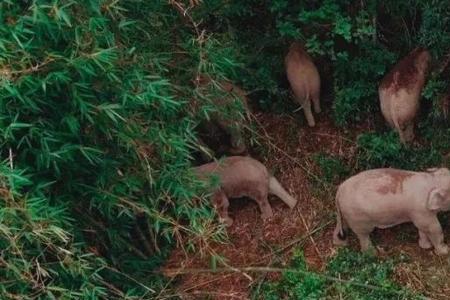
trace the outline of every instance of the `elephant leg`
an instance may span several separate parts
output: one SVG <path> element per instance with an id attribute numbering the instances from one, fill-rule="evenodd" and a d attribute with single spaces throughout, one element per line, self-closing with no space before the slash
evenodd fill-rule
<path id="1" fill-rule="evenodd" d="M 314 117 L 312 113 L 311 106 L 311 102 L 309 99 L 305 99 L 307 100 L 303 101 L 302 105 L 304 112 L 304 114 L 308 124 L 308 126 L 313 127 L 315 126 L 315 122 Z"/>
<path id="2" fill-rule="evenodd" d="M 213 195 L 213 200 L 219 216 L 219 221 L 224 223 L 228 226 L 232 225 L 233 221 L 229 216 L 228 214 L 229 202 L 228 198 L 222 190 L 217 190 Z"/>
<path id="3" fill-rule="evenodd" d="M 273 216 L 273 212 L 271 207 L 268 201 L 268 193 L 261 193 L 261 194 L 255 197 L 255 199 L 260 209 L 261 213 L 261 218 L 264 220 L 269 218 Z"/>
<path id="4" fill-rule="evenodd" d="M 427 220 L 427 224 L 422 225 L 418 227 L 420 232 L 421 231 L 426 234 L 426 235 L 435 249 L 436 254 L 440 255 L 444 255 L 448 254 L 448 247 L 444 242 L 444 238 L 442 230 L 442 228 L 437 217 L 433 217 L 431 220 Z"/>
<path id="5" fill-rule="evenodd" d="M 356 234 L 358 237 L 360 243 L 361 251 L 365 252 L 372 248 L 373 248 L 373 246 L 372 244 L 368 233 L 356 233 Z"/>
<path id="6" fill-rule="evenodd" d="M 425 233 L 420 230 L 419 231 L 419 246 L 423 249 L 429 249 L 433 246 L 432 245 L 429 239 Z"/>
<path id="7" fill-rule="evenodd" d="M 373 246 L 370 239 L 370 234 L 373 230 L 375 228 L 364 225 L 365 226 L 351 226 L 353 231 L 354 231 L 357 236 L 358 237 L 361 249 L 364 252 L 372 248 L 373 248 Z"/>
<path id="8" fill-rule="evenodd" d="M 319 113 L 321 112 L 320 101 L 320 97 L 318 96 L 314 96 L 313 98 L 312 96 L 313 106 L 314 104 L 314 109 L 315 113 Z"/>

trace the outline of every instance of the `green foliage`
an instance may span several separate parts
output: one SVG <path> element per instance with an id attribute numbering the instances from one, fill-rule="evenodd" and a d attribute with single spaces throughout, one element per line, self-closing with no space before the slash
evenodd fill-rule
<path id="1" fill-rule="evenodd" d="M 444 158 L 449 159 L 446 155 L 450 147 L 450 128 L 448 128 L 446 121 L 439 124 L 434 123 L 438 119 L 433 120 L 429 119 L 421 124 L 420 133 L 423 137 L 427 139 L 431 148 L 443 154 Z"/>
<path id="2" fill-rule="evenodd" d="M 360 49 L 357 57 L 350 55 L 346 52 L 341 52 L 337 54 L 335 68 L 335 91 L 334 112 L 334 117 L 337 124 L 342 126 L 347 125 L 349 121 L 356 122 L 361 121 L 369 114 L 374 112 L 378 113 L 378 84 L 384 74 L 386 73 L 388 65 L 393 63 L 394 59 L 394 55 L 378 45 L 368 44 L 364 44 Z"/>
<path id="3" fill-rule="evenodd" d="M 345 164 L 345 162 L 340 159 L 341 158 L 328 155 L 321 153 L 314 155 L 314 159 L 316 163 L 319 167 L 321 171 L 321 179 L 329 183 L 335 183 L 339 181 L 348 176 L 350 172 L 349 168 Z"/>
<path id="4" fill-rule="evenodd" d="M 422 22 L 417 37 L 418 41 L 423 44 L 428 46 L 430 50 L 434 53 L 436 57 L 442 57 L 449 52 L 450 44 L 450 8 L 445 1 L 417 1 L 419 7 L 423 10 Z"/>
<path id="5" fill-rule="evenodd" d="M 302 251 L 297 251 L 293 254 L 291 265 L 292 271 L 287 271 L 283 272 L 281 280 L 273 283 L 264 283 L 261 293 L 265 297 L 261 298 L 267 300 L 288 299 L 323 299 L 325 294 L 326 280 L 314 272 L 309 270 L 306 264 Z"/>
<path id="6" fill-rule="evenodd" d="M 393 281 L 392 277 L 393 269 L 395 264 L 395 260 L 380 260 L 375 256 L 353 251 L 345 248 L 340 250 L 336 256 L 328 263 L 324 272 L 317 272 L 308 269 L 304 258 L 302 252 L 295 252 L 289 269 L 283 273 L 281 279 L 276 282 L 265 283 L 261 292 L 262 298 L 271 300 L 284 299 L 334 299 L 339 297 L 345 299 L 421 299 L 420 295 L 414 295 L 408 290 L 400 287 Z M 258 294 L 254 296 L 258 299 Z"/>
<path id="7" fill-rule="evenodd" d="M 150 297 L 161 282 L 148 273 L 162 262 L 169 246 L 187 237 L 189 249 L 196 249 L 205 240 L 225 238 L 217 226 L 211 225 L 214 214 L 190 171 L 192 149 L 196 147 L 195 125 L 201 120 L 193 118 L 191 100 L 196 96 L 193 81 L 198 74 L 205 73 L 221 78 L 237 66 L 228 47 L 213 38 L 202 40 L 193 27 L 183 22 L 183 15 L 165 1 L 36 0 L 32 1 L 3 1 L 0 5 L 0 137 L 0 154 L 12 168 L 2 167 L 1 177 L 12 178 L 4 190 L 19 194 L 14 202 L 2 193 L 2 249 L 7 249 L 2 262 L 2 293 L 22 299 L 35 298 L 128 298 L 134 296 Z M 204 114 L 215 94 L 204 91 L 196 109 Z M 105 258 L 99 260 L 93 253 Z"/>
<path id="8" fill-rule="evenodd" d="M 362 170 L 374 168 L 387 167 L 393 167 L 414 170 L 423 170 L 424 168 L 436 166 L 442 161 L 442 156 L 438 150 L 432 147 L 427 147 L 423 146 L 419 147 L 405 147 L 400 142 L 396 132 L 392 131 L 384 134 L 370 133 L 360 134 L 357 141 L 358 147 L 358 168 Z"/>
<path id="9" fill-rule="evenodd" d="M 421 299 L 420 295 L 414 295 L 406 289 L 400 287 L 392 280 L 392 274 L 396 260 L 379 260 L 376 256 L 366 253 L 356 253 L 346 248 L 339 250 L 339 254 L 329 262 L 327 268 L 327 275 L 344 280 L 343 284 L 336 284 L 333 288 L 333 292 L 338 294 L 345 298 L 356 299 Z M 354 283 L 360 283 L 355 285 Z"/>
<path id="10" fill-rule="evenodd" d="M 97 257 L 92 253 L 86 252 L 74 242 L 72 234 L 72 220 L 66 206 L 61 204 L 53 205 L 45 196 L 46 184 L 34 185 L 31 177 L 21 170 L 11 169 L 9 164 L 3 161 L 0 165 L 0 191 L 2 199 L 0 203 L 0 245 L 2 252 L 0 275 L 2 282 L 0 289 L 1 299 L 35 299 L 34 295 L 48 299 L 56 299 L 62 296 L 74 299 L 94 299 L 101 298 L 107 295 L 107 287 L 103 284 L 102 269 L 108 267 L 104 260 Z"/>

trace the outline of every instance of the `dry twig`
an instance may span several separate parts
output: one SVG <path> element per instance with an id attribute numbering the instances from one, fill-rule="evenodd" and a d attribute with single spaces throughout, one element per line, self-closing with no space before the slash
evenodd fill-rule
<path id="1" fill-rule="evenodd" d="M 299 269 L 285 268 L 263 267 L 242 267 L 238 268 L 234 267 L 232 268 L 217 268 L 213 269 L 197 268 L 190 268 L 170 270 L 172 272 L 180 274 L 191 274 L 214 273 L 223 273 L 236 272 L 237 270 L 241 272 L 271 272 L 280 273 L 287 272 L 307 275 L 311 274 L 307 271 Z M 352 286 L 366 288 L 366 289 L 382 291 L 393 294 L 403 295 L 403 291 L 394 290 L 385 288 L 385 287 L 353 281 L 354 280 L 346 280 L 336 277 L 325 275 L 319 273 L 315 274 L 325 280 L 338 283 L 351 285 Z"/>

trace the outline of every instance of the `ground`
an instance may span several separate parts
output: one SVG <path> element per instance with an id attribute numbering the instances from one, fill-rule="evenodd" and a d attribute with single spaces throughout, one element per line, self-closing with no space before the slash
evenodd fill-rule
<path id="1" fill-rule="evenodd" d="M 353 166 L 358 163 L 355 159 L 357 150 L 355 140 L 359 133 L 374 129 L 371 121 L 347 131 L 334 127 L 328 112 L 319 115 L 316 127 L 310 128 L 303 123 L 303 115 L 299 112 L 294 114 L 282 114 L 258 113 L 254 115 L 254 121 L 261 145 L 254 148 L 262 150 L 251 154 L 266 165 L 290 193 L 299 200 L 297 205 L 292 211 L 273 195 L 269 198 L 274 211 L 274 217 L 264 223 L 255 202 L 241 198 L 231 202 L 230 215 L 234 220 L 234 224 L 227 229 L 230 243 L 226 244 L 217 243 L 212 246 L 213 251 L 226 259 L 226 264 L 234 268 L 249 267 L 286 266 L 291 256 L 291 251 L 296 248 L 303 249 L 308 266 L 319 271 L 324 267 L 326 262 L 336 253 L 336 248 L 332 243 L 332 234 L 335 224 L 334 196 L 336 185 L 323 184 L 320 171 L 312 158 L 316 153 L 324 153 L 338 156 Z M 433 299 L 448 299 L 450 288 L 450 264 L 448 259 L 436 256 L 431 250 L 423 250 L 418 247 L 416 230 L 412 224 L 404 224 L 391 229 L 379 230 L 375 231 L 372 237 L 375 244 L 381 248 L 378 255 L 382 257 L 402 256 L 407 258 L 396 266 L 394 277 L 398 283 Z M 177 292 L 187 299 L 248 299 L 251 295 L 251 290 L 257 288 L 262 281 L 277 279 L 280 273 L 247 273 L 238 271 L 227 273 L 202 273 L 197 270 L 211 268 L 211 259 L 195 253 L 187 254 L 180 249 L 176 249 L 164 267 L 165 270 L 185 269 L 195 269 L 182 275 L 174 276 L 168 272 L 177 283 Z M 349 247 L 358 250 L 356 238 L 351 234 Z M 446 241 L 450 240 L 450 230 L 444 226 L 446 233 Z"/>

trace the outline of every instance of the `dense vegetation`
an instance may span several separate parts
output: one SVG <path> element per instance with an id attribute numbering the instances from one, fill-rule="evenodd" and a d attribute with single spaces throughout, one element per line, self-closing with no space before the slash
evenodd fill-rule
<path id="1" fill-rule="evenodd" d="M 380 262 L 373 255 L 367 254 L 356 254 L 348 250 L 343 249 L 329 262 L 324 273 L 319 273 L 309 270 L 302 253 L 298 251 L 294 253 L 290 267 L 283 273 L 280 281 L 273 283 L 266 283 L 258 290 L 254 292 L 264 299 L 272 300 L 283 299 L 368 299 L 421 299 L 420 295 L 414 295 L 409 291 L 398 286 L 390 278 L 395 262 L 391 260 Z"/>
<path id="2" fill-rule="evenodd" d="M 365 133 L 358 139 L 359 169 L 388 165 L 415 169 L 441 163 L 449 146 L 450 134 L 446 121 L 448 105 L 442 96 L 449 91 L 450 9 L 447 0 L 361 1 L 334 0 L 312 1 L 228 1 L 50 0 L 5 0 L 0 2 L 0 159 L 0 294 L 2 299 L 69 299 L 155 298 L 165 279 L 152 273 L 176 243 L 187 250 L 208 251 L 210 241 L 225 239 L 224 231 L 217 225 L 200 183 L 192 179 L 189 169 L 197 152 L 203 151 L 197 140 L 197 126 L 220 109 L 213 101 L 225 93 L 218 84 L 208 89 L 199 88 L 196 78 L 205 73 L 215 80 L 228 79 L 245 88 L 258 109 L 285 113 L 293 107 L 283 69 L 283 56 L 291 40 L 302 40 L 317 62 L 323 79 L 323 98 L 332 108 L 331 116 L 338 126 L 348 128 L 378 115 L 377 83 L 395 61 L 417 45 L 424 45 L 431 50 L 435 64 L 424 94 L 424 110 L 420 117 L 421 146 L 404 149 L 393 134 L 380 132 Z M 338 165 L 341 177 L 353 170 L 337 159 L 317 156 L 330 181 L 336 179 L 330 172 Z M 227 109 L 226 113 L 242 118 L 241 111 Z M 339 263 L 338 257 L 330 266 L 330 275 Z"/>

